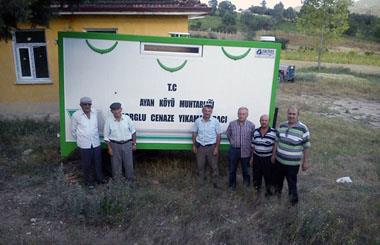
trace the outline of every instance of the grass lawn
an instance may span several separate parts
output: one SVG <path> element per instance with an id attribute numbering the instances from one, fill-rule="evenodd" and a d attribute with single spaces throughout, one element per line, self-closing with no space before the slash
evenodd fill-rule
<path id="1" fill-rule="evenodd" d="M 352 51 L 348 52 L 326 52 L 322 54 L 321 59 L 322 62 L 331 63 L 348 64 L 352 64 L 373 65 L 380 66 L 380 54 L 362 54 Z M 301 50 L 293 51 L 282 50 L 281 55 L 282 59 L 292 60 L 315 61 L 317 60 L 317 51 L 305 51 Z"/>
<path id="2" fill-rule="evenodd" d="M 311 67 L 300 71 L 295 83 L 280 83 L 278 93 L 279 121 L 285 120 L 286 107 L 295 103 L 300 109 L 300 119 L 309 126 L 311 133 L 311 169 L 299 173 L 299 188 L 300 202 L 297 208 L 289 208 L 285 189 L 281 200 L 256 195 L 252 188 L 244 188 L 239 170 L 237 192 L 227 191 L 227 162 L 226 153 L 222 153 L 220 160 L 220 189 L 214 189 L 210 183 L 199 187 L 195 172 L 195 158 L 191 152 L 155 151 L 137 151 L 136 164 L 137 184 L 132 187 L 121 181 L 111 182 L 106 185 L 97 186 L 95 191 L 89 191 L 82 186 L 78 158 L 74 156 L 61 165 L 58 153 L 57 124 L 28 121 L 0 121 L 0 243 L 5 244 L 79 244 L 290 244 L 380 244 L 380 212 L 380 155 L 380 127 L 370 123 L 380 119 L 374 117 L 380 104 L 380 85 L 378 76 L 353 73 L 348 70 L 333 70 L 325 69 L 318 73 Z M 335 179 L 349 175 L 354 182 L 350 184 L 336 184 Z M 359 107 L 360 102 L 374 105 L 374 112 L 367 111 L 369 107 Z M 340 108 L 336 102 L 349 101 Z"/>

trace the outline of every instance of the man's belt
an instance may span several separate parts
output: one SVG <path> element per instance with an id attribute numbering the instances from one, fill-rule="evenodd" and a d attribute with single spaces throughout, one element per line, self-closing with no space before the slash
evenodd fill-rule
<path id="1" fill-rule="evenodd" d="M 204 145 L 200 144 L 197 140 L 196 142 L 196 146 L 199 147 L 207 147 L 215 145 L 215 143 L 213 144 L 208 144 Z"/>
<path id="2" fill-rule="evenodd" d="M 131 139 L 130 139 L 126 141 L 118 141 L 110 139 L 110 142 L 118 144 L 125 144 L 131 141 L 133 140 Z"/>

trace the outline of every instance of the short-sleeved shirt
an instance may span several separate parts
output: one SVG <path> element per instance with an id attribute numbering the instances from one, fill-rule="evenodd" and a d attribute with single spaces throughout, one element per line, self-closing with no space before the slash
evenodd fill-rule
<path id="1" fill-rule="evenodd" d="M 127 141 L 133 138 L 132 137 L 132 136 L 136 131 L 131 119 L 128 115 L 123 114 L 119 122 L 113 116 L 108 118 L 107 119 L 104 128 L 104 140 L 107 141 L 112 141 L 110 140 L 119 141 Z"/>
<path id="2" fill-rule="evenodd" d="M 236 148 L 240 148 L 241 153 L 240 157 L 245 158 L 250 157 L 252 152 L 251 141 L 255 126 L 251 121 L 247 120 L 242 124 L 240 124 L 239 120 L 235 120 L 231 122 L 230 123 L 226 132 L 227 137 L 230 143 L 230 146 Z"/>
<path id="3" fill-rule="evenodd" d="M 309 130 L 306 125 L 299 121 L 298 121 L 295 126 L 291 127 L 290 128 L 288 122 L 284 122 L 280 124 L 279 128 L 277 129 L 276 140 L 277 144 L 276 159 L 281 163 L 285 165 L 290 165 L 294 166 L 299 165 L 302 159 L 304 149 L 311 147 L 310 140 L 310 134 Z"/>
<path id="4" fill-rule="evenodd" d="M 71 120 L 71 131 L 72 135 L 76 141 L 79 148 L 85 149 L 89 149 L 92 147 L 96 147 L 100 146 L 98 122 L 97 114 L 95 110 L 91 110 L 89 119 L 82 109 L 80 109 L 73 114 Z"/>
<path id="5" fill-rule="evenodd" d="M 221 128 L 218 119 L 214 118 L 215 117 L 210 117 L 210 119 L 206 121 L 201 117 L 197 119 L 196 120 L 192 128 L 192 132 L 197 133 L 196 141 L 203 146 L 207 145 L 214 144 L 216 143 L 217 135 L 222 133 L 221 132 Z"/>
<path id="6" fill-rule="evenodd" d="M 261 127 L 255 130 L 253 135 L 252 142 L 253 146 L 254 144 L 254 154 L 260 157 L 267 157 L 272 156 L 273 148 L 276 138 L 276 130 L 272 128 L 269 127 L 267 131 L 263 136 L 261 133 Z"/>

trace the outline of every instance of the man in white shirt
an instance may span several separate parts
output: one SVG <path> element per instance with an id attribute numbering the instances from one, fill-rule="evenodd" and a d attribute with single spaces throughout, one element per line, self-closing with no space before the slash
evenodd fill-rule
<path id="1" fill-rule="evenodd" d="M 94 174 L 98 183 L 106 183 L 102 171 L 101 152 L 98 128 L 98 122 L 97 115 L 96 111 L 91 109 L 92 103 L 92 99 L 88 97 L 84 97 L 80 99 L 80 104 L 81 110 L 76 111 L 73 115 L 71 119 L 71 124 L 72 134 L 77 143 L 78 149 L 79 147 L 81 157 L 83 172 L 85 183 L 90 189 L 94 189 Z"/>
<path id="2" fill-rule="evenodd" d="M 113 115 L 112 117 L 107 118 L 104 128 L 104 140 L 107 144 L 109 153 L 111 157 L 112 173 L 113 178 L 120 178 L 122 173 L 122 166 L 124 166 L 125 176 L 129 181 L 133 181 L 134 177 L 133 160 L 133 153 L 136 149 L 136 131 L 131 119 L 128 115 L 123 115 L 122 112 L 121 104 L 117 102 L 110 104 L 110 108 Z"/>

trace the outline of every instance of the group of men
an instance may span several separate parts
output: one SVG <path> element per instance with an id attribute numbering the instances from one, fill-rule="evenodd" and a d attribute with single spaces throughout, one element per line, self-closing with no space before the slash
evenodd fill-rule
<path id="1" fill-rule="evenodd" d="M 310 134 L 307 126 L 298 120 L 299 112 L 296 107 L 292 106 L 287 109 L 287 121 L 280 124 L 277 130 L 269 126 L 269 115 L 262 115 L 260 118 L 260 127 L 256 129 L 254 123 L 247 120 L 248 114 L 248 110 L 245 106 L 238 109 L 238 119 L 229 123 L 226 133 L 230 146 L 228 154 L 229 187 L 233 192 L 236 188 L 236 175 L 238 164 L 240 161 L 242 172 L 244 185 L 249 186 L 251 184 L 249 169 L 252 164 L 252 184 L 256 191 L 260 193 L 263 177 L 265 184 L 266 191 L 265 195 L 268 196 L 275 194 L 280 197 L 282 192 L 284 179 L 286 178 L 288 186 L 290 202 L 293 206 L 298 203 L 297 176 L 300 166 L 304 172 L 309 168 L 308 157 L 308 153 L 310 145 Z M 212 182 L 214 187 L 218 187 L 217 181 L 218 173 L 218 155 L 221 138 L 221 129 L 218 119 L 211 117 L 213 108 L 211 104 L 206 104 L 202 110 L 203 116 L 196 120 L 193 129 L 193 151 L 196 155 L 199 179 L 202 184 L 205 178 L 205 168 L 206 160 L 209 164 L 212 171 Z"/>
<path id="2" fill-rule="evenodd" d="M 85 183 L 90 189 L 93 189 L 95 182 L 100 183 L 106 183 L 102 168 L 100 143 L 98 125 L 97 112 L 91 109 L 92 101 L 90 97 L 82 97 L 80 101 L 81 110 L 76 111 L 72 117 L 72 134 L 77 143 L 80 152 Z M 123 168 L 127 180 L 132 182 L 134 179 L 133 156 L 133 151 L 136 150 L 136 130 L 129 116 L 122 114 L 122 108 L 120 103 L 116 102 L 110 105 L 110 109 L 113 115 L 112 117 L 106 119 L 104 127 L 104 140 L 108 148 L 108 152 L 111 157 L 112 174 L 113 178 L 121 178 Z"/>
<path id="3" fill-rule="evenodd" d="M 300 166 L 304 172 L 309 168 L 308 157 L 310 142 L 310 134 L 307 126 L 298 120 L 299 112 L 296 107 L 292 106 L 287 109 L 287 121 L 280 124 L 277 130 L 269 126 L 269 115 L 260 116 L 260 127 L 255 128 L 255 124 L 248 120 L 248 110 L 245 106 L 238 109 L 238 119 L 229 123 L 226 133 L 230 146 L 228 154 L 229 187 L 233 192 L 236 188 L 236 174 L 239 161 L 242 171 L 244 186 L 251 186 L 250 166 L 252 166 L 252 184 L 256 191 L 260 193 L 263 178 L 265 183 L 266 196 L 276 194 L 280 197 L 285 177 L 288 184 L 290 202 L 294 205 L 298 203 L 297 177 Z M 72 117 L 72 135 L 76 139 L 81 155 L 85 183 L 92 189 L 95 182 L 102 183 L 106 182 L 102 172 L 101 155 L 97 116 L 96 112 L 91 109 L 92 101 L 90 97 L 82 97 L 80 101 L 81 109 L 74 113 Z M 124 167 L 124 174 L 128 181 L 134 181 L 133 158 L 133 152 L 136 148 L 136 130 L 129 116 L 122 114 L 121 104 L 116 102 L 109 105 L 113 116 L 106 119 L 104 130 L 104 140 L 108 147 L 108 152 L 111 157 L 112 178 L 120 178 Z M 202 110 L 202 116 L 196 120 L 192 129 L 192 138 L 193 144 L 192 149 L 196 156 L 197 167 L 200 184 L 204 184 L 206 178 L 205 169 L 207 163 L 211 168 L 211 178 L 213 186 L 218 188 L 218 180 L 219 172 L 218 161 L 222 130 L 219 121 L 212 116 L 213 104 L 205 104 Z"/>

